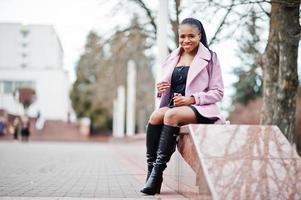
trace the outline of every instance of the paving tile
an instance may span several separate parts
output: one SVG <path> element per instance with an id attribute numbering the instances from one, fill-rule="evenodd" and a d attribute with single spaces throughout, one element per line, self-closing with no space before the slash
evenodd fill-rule
<path id="1" fill-rule="evenodd" d="M 73 199 L 104 198 L 109 198 L 150 199 L 155 197 L 143 196 L 139 191 L 145 181 L 145 173 L 144 142 L 135 146 L 130 144 L 98 143 L 71 143 L 67 142 L 63 143 L 49 142 L 31 142 L 27 144 L 0 141 L 0 153 L 1 161 L 0 168 L 1 172 L 0 177 L 0 199 L 10 200 L 12 199 L 23 200 L 44 198 L 46 200 L 53 198 L 73 200 Z M 182 196 L 164 186 L 163 190 L 171 192 L 160 196 L 168 199 L 170 197 L 184 198 Z"/>

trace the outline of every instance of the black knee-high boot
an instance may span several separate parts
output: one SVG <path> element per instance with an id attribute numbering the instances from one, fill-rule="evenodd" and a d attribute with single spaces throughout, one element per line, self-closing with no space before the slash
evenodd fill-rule
<path id="1" fill-rule="evenodd" d="M 148 171 L 146 181 L 147 181 L 150 175 L 153 168 L 153 165 L 157 157 L 157 151 L 159 143 L 159 141 L 162 129 L 163 124 L 158 125 L 154 125 L 149 123 L 147 126 L 146 137 L 146 158 L 148 167 Z"/>
<path id="2" fill-rule="evenodd" d="M 163 176 L 163 172 L 167 165 L 167 163 L 170 159 L 172 155 L 175 150 L 176 142 L 176 135 L 177 135 L 179 131 L 179 127 L 175 127 L 166 125 L 164 125 L 162 129 L 162 132 L 160 137 L 159 144 L 157 152 L 157 156 L 156 160 L 154 164 L 154 167 L 144 187 L 141 191 L 141 192 L 149 195 L 153 195 L 160 192 L 163 179 L 162 174 Z"/>

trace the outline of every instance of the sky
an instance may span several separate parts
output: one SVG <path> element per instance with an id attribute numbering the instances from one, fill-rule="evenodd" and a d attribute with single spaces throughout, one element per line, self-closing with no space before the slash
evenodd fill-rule
<path id="1" fill-rule="evenodd" d="M 126 12 L 122 12 L 114 7 L 116 0 L 105 1 L 101 0 L 17 0 L 0 0 L 0 22 L 7 22 L 27 24 L 42 24 L 53 25 L 56 32 L 63 46 L 64 54 L 63 66 L 68 72 L 71 83 L 76 79 L 75 74 L 75 67 L 83 50 L 86 40 L 87 34 L 92 30 L 94 30 L 101 34 L 110 34 L 110 30 L 119 25 L 121 26 L 129 22 L 130 16 L 126 16 Z M 233 67 L 239 63 L 232 40 L 226 40 L 214 46 L 213 50 L 217 52 L 221 64 L 225 86 L 225 102 L 223 107 L 228 107 L 231 102 L 230 100 L 233 93 L 232 83 L 237 79 L 232 73 Z M 205 29 L 207 29 L 207 35 L 213 34 L 214 30 L 214 26 L 210 26 L 210 24 L 205 24 Z M 156 9 L 157 6 L 157 1 L 152 0 L 149 5 Z M 120 13 L 114 16 L 114 12 Z"/>

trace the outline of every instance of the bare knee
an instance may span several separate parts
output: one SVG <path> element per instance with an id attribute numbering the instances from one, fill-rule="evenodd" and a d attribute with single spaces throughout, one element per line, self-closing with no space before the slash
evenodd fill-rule
<path id="1" fill-rule="evenodd" d="M 175 110 L 175 109 L 171 109 L 167 111 L 164 116 L 164 121 L 163 119 L 164 124 L 169 125 L 178 125 L 179 120 L 178 117 L 178 111 Z"/>
<path id="2" fill-rule="evenodd" d="M 163 112 L 159 110 L 155 110 L 151 115 L 149 121 L 149 123 L 156 125 L 157 124 L 163 124 L 163 120 L 164 114 Z"/>

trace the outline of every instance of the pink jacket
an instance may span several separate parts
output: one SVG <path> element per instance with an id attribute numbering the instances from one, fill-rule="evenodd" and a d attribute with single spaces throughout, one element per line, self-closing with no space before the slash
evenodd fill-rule
<path id="1" fill-rule="evenodd" d="M 221 71 L 220 64 L 217 57 L 215 53 L 213 53 L 212 62 L 212 68 L 208 68 L 208 64 L 211 59 L 211 54 L 209 50 L 200 42 L 197 53 L 194 58 L 191 64 L 190 68 L 188 72 L 185 92 L 185 96 L 194 96 L 196 102 L 193 106 L 197 109 L 200 114 L 208 118 L 217 119 L 214 124 L 225 124 L 226 122 L 224 118 L 221 114 L 216 103 L 222 99 L 224 92 L 224 88 Z M 162 66 L 163 70 L 163 81 L 171 82 L 171 76 L 174 68 L 177 64 L 180 57 L 180 47 L 170 54 Z M 170 94 L 170 89 L 167 89 L 161 97 L 160 102 L 160 108 L 168 105 Z"/>

